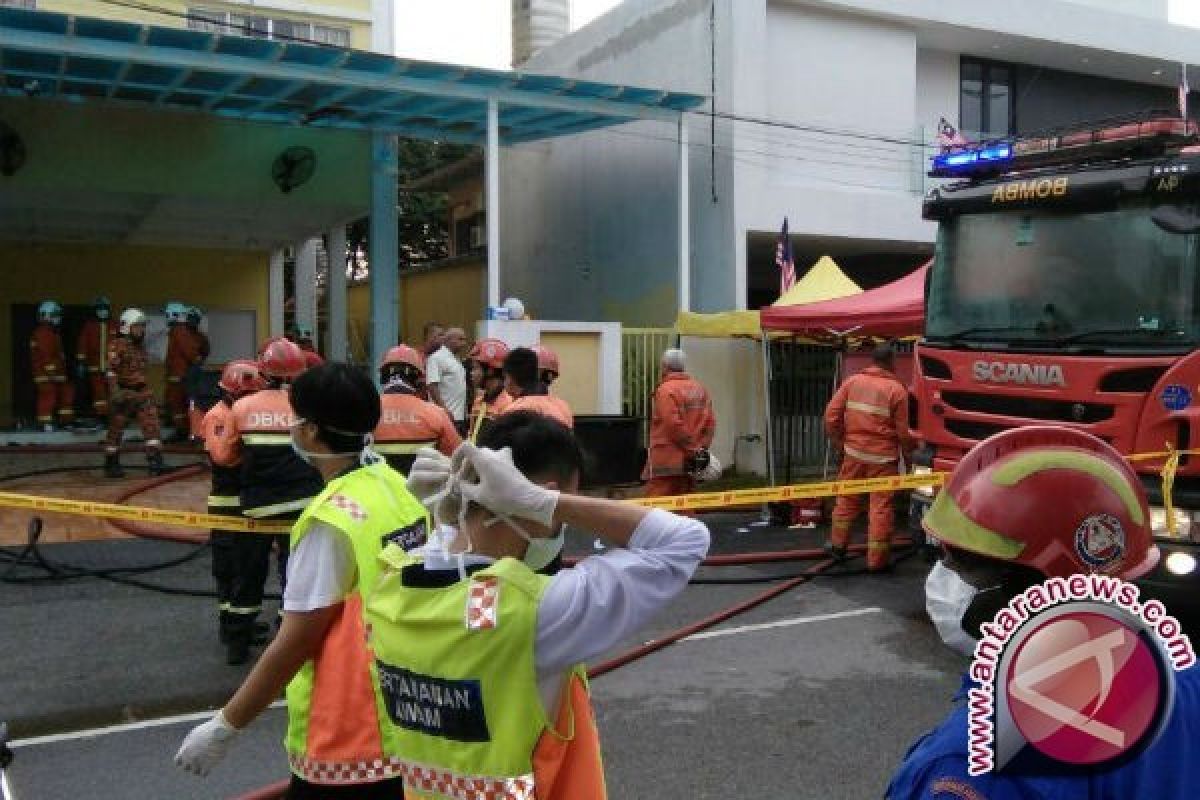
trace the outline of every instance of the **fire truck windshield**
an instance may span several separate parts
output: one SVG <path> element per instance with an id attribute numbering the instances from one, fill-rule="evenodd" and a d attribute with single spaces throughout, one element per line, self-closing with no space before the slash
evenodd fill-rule
<path id="1" fill-rule="evenodd" d="M 961 215 L 943 220 L 939 228 L 935 263 L 928 291 L 926 336 L 931 340 L 996 342 L 1083 343 L 1093 348 L 1111 344 L 1122 349 L 1187 345 L 1200 341 L 1200 307 L 1197 274 L 1198 236 L 1165 232 L 1152 221 L 1150 206 L 1142 202 L 1106 211 L 1065 213 L 1040 210 Z"/>

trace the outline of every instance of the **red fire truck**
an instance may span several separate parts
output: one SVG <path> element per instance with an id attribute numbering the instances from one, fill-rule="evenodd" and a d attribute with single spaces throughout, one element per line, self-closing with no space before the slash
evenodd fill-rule
<path id="1" fill-rule="evenodd" d="M 938 222 L 936 253 L 926 289 L 926 332 L 917 349 L 914 383 L 917 429 L 926 445 L 915 460 L 918 470 L 949 470 L 976 443 L 999 431 L 1030 424 L 1059 424 L 1087 430 L 1128 454 L 1200 447 L 1200 148 L 1195 125 L 1165 114 L 1150 114 L 1036 136 L 955 148 L 934 158 L 930 175 L 949 180 L 926 196 L 924 217 Z M 1144 582 L 1151 593 L 1199 595 L 1200 525 L 1200 456 L 1183 456 L 1174 482 L 1175 536 L 1168 536 L 1159 475 L 1162 459 L 1135 463 L 1154 506 L 1152 521 L 1164 558 Z M 929 492 L 913 494 L 913 519 L 917 521 L 933 497 Z"/>

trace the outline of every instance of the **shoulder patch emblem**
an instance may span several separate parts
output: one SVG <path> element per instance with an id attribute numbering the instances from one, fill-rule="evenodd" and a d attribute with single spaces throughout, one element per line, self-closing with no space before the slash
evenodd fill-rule
<path id="1" fill-rule="evenodd" d="M 475 631 L 496 628 L 498 623 L 497 612 L 499 587 L 499 580 L 495 577 L 488 577 L 472 581 L 468 592 L 466 615 L 466 625 L 468 630 Z"/>
<path id="2" fill-rule="evenodd" d="M 329 499 L 329 503 L 335 507 L 343 511 L 352 519 L 359 522 L 364 521 L 368 518 L 366 511 L 355 501 L 349 497 L 340 493 L 332 495 Z"/>

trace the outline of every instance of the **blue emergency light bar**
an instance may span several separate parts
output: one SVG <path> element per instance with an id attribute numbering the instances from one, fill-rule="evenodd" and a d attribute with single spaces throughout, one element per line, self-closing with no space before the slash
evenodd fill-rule
<path id="1" fill-rule="evenodd" d="M 1012 160 L 1013 150 L 1011 143 L 1003 142 L 980 147 L 944 153 L 933 158 L 930 173 L 934 175 L 951 176 L 986 170 L 993 171 L 994 165 Z"/>

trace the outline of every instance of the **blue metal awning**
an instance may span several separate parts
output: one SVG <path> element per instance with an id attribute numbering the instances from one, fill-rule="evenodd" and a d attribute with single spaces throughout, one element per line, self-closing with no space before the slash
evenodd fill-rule
<path id="1" fill-rule="evenodd" d="M 79 102 L 114 102 L 197 112 L 256 122 L 371 131 L 471 143 L 484 142 L 488 101 L 498 101 L 501 143 L 515 143 L 569 134 L 640 119 L 677 120 L 679 113 L 701 105 L 705 96 L 531 74 L 408 60 L 343 48 L 206 32 L 0 7 L 0 92 L 9 95 L 56 98 Z"/>

